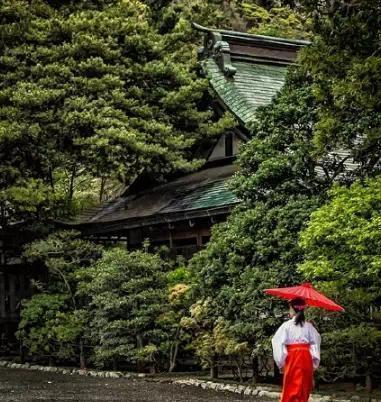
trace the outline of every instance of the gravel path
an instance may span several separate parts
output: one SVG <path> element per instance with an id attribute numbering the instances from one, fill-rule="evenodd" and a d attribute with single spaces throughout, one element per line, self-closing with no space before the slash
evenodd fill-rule
<path id="1" fill-rule="evenodd" d="M 72 375 L 73 376 L 44 372 L 4 368 L 0 368 L 0 402 L 49 401 L 103 401 L 154 402 L 177 402 L 181 401 L 188 402 L 216 402 L 255 401 L 255 399 L 234 394 L 201 389 L 197 387 L 176 385 L 165 383 L 158 383 L 127 379 L 96 378 Z M 265 401 L 261 397 L 260 402 Z"/>

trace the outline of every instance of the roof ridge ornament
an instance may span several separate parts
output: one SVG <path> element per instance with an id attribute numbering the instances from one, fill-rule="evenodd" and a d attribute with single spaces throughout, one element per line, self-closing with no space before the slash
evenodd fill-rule
<path id="1" fill-rule="evenodd" d="M 232 64 L 231 59 L 231 52 L 229 42 L 223 41 L 221 35 L 217 33 L 214 34 L 216 41 L 213 47 L 213 57 L 216 61 L 222 71 L 227 77 L 231 77 L 235 75 L 237 70 Z"/>

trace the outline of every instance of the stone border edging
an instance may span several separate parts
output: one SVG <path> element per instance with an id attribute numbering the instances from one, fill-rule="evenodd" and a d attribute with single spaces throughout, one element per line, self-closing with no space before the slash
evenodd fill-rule
<path id="1" fill-rule="evenodd" d="M 27 363 L 23 364 L 8 362 L 10 361 L 0 361 L 0 367 L 8 368 L 23 369 L 41 371 L 57 373 L 67 375 L 79 375 L 95 377 L 110 378 L 144 378 L 146 375 L 143 373 L 125 373 L 118 371 L 87 370 L 79 369 L 62 368 L 53 366 L 34 365 Z"/>
<path id="2" fill-rule="evenodd" d="M 173 382 L 174 384 L 185 385 L 197 386 L 206 389 L 210 389 L 218 391 L 225 391 L 244 395 L 251 396 L 265 397 L 271 399 L 280 399 L 280 392 L 271 391 L 259 386 L 254 388 L 250 386 L 226 384 L 218 382 L 206 381 L 195 379 L 185 379 L 183 380 L 174 380 Z"/>
<path id="3" fill-rule="evenodd" d="M 215 382 L 196 379 L 181 379 L 179 380 L 173 380 L 172 383 L 180 385 L 198 386 L 204 389 L 209 389 L 217 391 L 225 391 L 243 395 L 260 397 L 279 400 L 282 393 L 264 387 L 258 386 L 254 387 L 250 386 L 226 384 L 219 382 Z M 361 401 L 361 397 L 357 395 L 353 395 L 351 399 L 335 399 L 329 396 L 325 396 L 317 394 L 312 394 L 308 402 L 348 402 Z M 381 402 L 381 400 L 375 399 L 363 399 L 364 401 L 375 402 Z"/>
<path id="4" fill-rule="evenodd" d="M 235 385 L 219 382 L 215 382 L 204 380 L 188 378 L 189 379 L 169 379 L 170 383 L 182 386 L 196 386 L 205 389 L 235 393 L 248 396 L 253 396 L 279 400 L 280 398 L 280 392 L 274 391 L 268 388 L 260 386 L 253 387 L 239 384 Z M 57 373 L 67 375 L 80 375 L 93 377 L 110 378 L 138 378 L 148 380 L 146 374 L 142 373 L 134 373 L 130 372 L 126 373 L 119 371 L 88 370 L 78 369 L 63 368 L 52 366 L 32 365 L 29 363 L 21 364 L 0 360 L 0 367 L 41 371 Z M 310 398 L 309 402 L 348 402 L 361 401 L 361 397 L 354 395 L 349 399 L 335 399 L 329 396 L 325 396 L 317 394 L 313 394 Z M 366 399 L 366 401 L 373 402 L 381 402 L 381 400 L 375 399 Z"/>

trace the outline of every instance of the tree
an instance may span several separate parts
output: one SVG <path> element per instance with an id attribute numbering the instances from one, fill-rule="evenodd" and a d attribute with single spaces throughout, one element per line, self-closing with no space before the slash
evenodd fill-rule
<path id="1" fill-rule="evenodd" d="M 80 368 L 85 368 L 86 362 L 84 347 L 85 325 L 86 321 L 85 302 L 77 293 L 77 289 L 80 271 L 101 256 L 101 247 L 79 238 L 79 233 L 69 231 L 52 234 L 48 238 L 34 242 L 27 246 L 24 254 L 30 263 L 40 263 L 48 271 L 42 282 L 36 282 L 38 292 L 29 300 L 23 302 L 21 312 L 21 318 L 17 335 L 25 348 L 33 355 L 48 355 L 52 364 L 54 358 L 70 358 L 79 351 Z"/>
<path id="2" fill-rule="evenodd" d="M 115 368 L 119 362 L 126 362 L 142 370 L 147 366 L 154 372 L 158 366 L 161 353 L 161 345 L 167 341 L 169 335 L 159 323 L 168 308 L 168 301 L 166 274 L 170 267 L 158 254 L 151 254 L 143 250 L 129 252 L 121 248 L 114 248 L 105 252 L 103 258 L 88 270 L 84 272 L 80 293 L 91 296 L 90 305 L 90 328 L 91 336 L 94 346 L 94 357 L 97 365 L 104 365 L 113 364 Z"/>
<path id="3" fill-rule="evenodd" d="M 42 358 L 48 357 L 49 364 L 53 365 L 55 359 L 71 360 L 77 354 L 78 348 L 78 341 L 82 336 L 85 324 L 83 316 L 79 310 L 74 310 L 68 295 L 58 293 L 52 294 L 44 292 L 38 293 L 28 300 L 24 300 L 22 304 L 21 318 L 16 335 L 19 339 L 23 348 L 30 356 Z M 85 368 L 86 366 L 83 348 L 80 351 L 80 367 Z"/>
<path id="4" fill-rule="evenodd" d="M 327 0 L 304 0 L 302 4 L 306 13 L 312 16 L 314 37 L 312 45 L 301 53 L 300 62 L 301 70 L 311 79 L 311 89 L 316 102 L 317 119 L 314 123 L 314 148 L 310 151 L 325 159 L 328 152 L 337 151 L 336 159 L 342 162 L 354 162 L 358 165 L 349 169 L 342 168 L 345 179 L 351 181 L 355 178 L 378 173 L 380 156 L 380 98 L 381 78 L 380 71 L 381 57 L 379 51 L 379 39 L 381 27 L 381 6 L 379 2 L 370 0 L 331 1 Z M 347 155 L 343 150 L 351 151 Z"/>
<path id="5" fill-rule="evenodd" d="M 214 309 L 214 303 L 209 299 L 204 299 L 193 304 L 190 308 L 190 316 L 184 316 L 181 320 L 181 326 L 192 335 L 192 340 L 188 348 L 194 351 L 202 366 L 210 369 L 210 379 L 218 378 L 219 368 L 222 364 L 221 359 L 229 359 L 231 364 L 235 365 L 237 370 L 237 375 L 240 381 L 243 382 L 243 366 L 245 359 L 249 354 L 249 350 L 248 343 L 238 341 L 230 327 L 230 323 L 221 317 L 214 320 L 212 311 L 210 309 Z"/>
<path id="6" fill-rule="evenodd" d="M 375 324 L 380 322 L 381 294 L 381 267 L 380 263 L 381 245 L 380 229 L 381 217 L 380 213 L 381 201 L 381 177 L 354 183 L 350 187 L 336 186 L 330 191 L 330 200 L 324 205 L 312 214 L 308 226 L 301 234 L 301 245 L 305 251 L 306 259 L 299 267 L 300 272 L 308 279 L 320 282 L 323 289 L 337 298 L 346 307 L 346 313 L 326 322 L 316 313 L 315 317 L 324 331 L 323 339 L 325 346 L 322 377 L 326 379 L 335 379 L 347 377 L 367 376 L 369 387 L 371 378 L 380 367 L 376 364 L 381 348 L 381 337 L 379 331 L 374 328 Z"/>
<path id="7" fill-rule="evenodd" d="M 241 14 L 246 22 L 246 28 L 249 33 L 293 39 L 305 39 L 309 37 L 309 22 L 306 18 L 295 5 L 290 6 L 287 2 L 281 2 L 276 5 L 266 6 L 260 4 L 260 2 L 251 0 L 239 2 L 239 9 Z"/>
<path id="8" fill-rule="evenodd" d="M 190 263 L 194 278 L 193 289 L 193 299 L 208 303 L 207 319 L 212 332 L 221 318 L 228 323 L 232 335 L 237 342 L 247 342 L 249 348 L 255 351 L 253 362 L 254 370 L 258 370 L 257 357 L 264 355 L 263 351 L 268 351 L 267 339 L 274 331 L 286 311 L 284 303 L 273 300 L 264 296 L 263 289 L 297 283 L 302 279 L 295 269 L 296 264 L 301 261 L 301 253 L 297 241 L 299 231 L 303 227 L 311 212 L 319 204 L 315 198 L 296 197 L 284 205 L 272 205 L 268 203 L 257 203 L 256 207 L 232 213 L 226 224 L 214 226 L 211 241 L 206 248 L 193 258 Z M 266 355 L 264 361 L 268 359 Z"/>
<path id="9" fill-rule="evenodd" d="M 160 316 L 158 323 L 159 326 L 166 328 L 168 336 L 167 341 L 162 343 L 162 350 L 168 357 L 168 371 L 171 372 L 175 369 L 179 353 L 184 352 L 190 342 L 190 335 L 182 327 L 181 320 L 187 313 L 191 305 L 190 292 L 190 276 L 189 271 L 186 267 L 180 266 L 168 272 L 167 278 L 169 307 L 165 313 Z"/>
<path id="10" fill-rule="evenodd" d="M 221 0 L 211 0 L 207 1 L 195 0 L 190 0 L 179 2 L 175 0 L 161 1 L 146 0 L 145 3 L 149 5 L 153 13 L 154 19 L 162 33 L 177 32 L 178 35 L 182 29 L 189 39 L 193 36 L 190 30 L 190 22 L 194 22 L 208 27 L 234 30 L 258 34 L 292 38 L 306 37 L 306 21 L 299 11 L 299 7 L 292 1 L 281 1 L 235 0 L 231 1 Z"/>
<path id="11" fill-rule="evenodd" d="M 4 223 L 29 217 L 41 219 L 41 210 L 51 217 L 72 212 L 74 195 L 85 178 L 91 186 L 96 178 L 98 187 L 107 179 L 116 178 L 125 185 L 143 172 L 161 181 L 172 172 L 188 171 L 200 165 L 200 160 L 192 160 L 192 149 L 198 141 L 205 141 L 217 134 L 231 121 L 213 119 L 213 113 L 203 101 L 208 81 L 199 78 L 189 57 L 195 60 L 195 52 L 187 52 L 187 60 L 173 53 L 167 38 L 159 34 L 152 25 L 149 10 L 140 1 L 111 1 L 49 2 L 42 0 L 31 2 L 6 0 L 0 5 L 0 50 L 1 54 L 0 123 L 0 198 Z M 24 189 L 35 189 L 37 196 Z"/>
<path id="12" fill-rule="evenodd" d="M 324 346 L 321 357 L 323 364 L 318 373 L 318 377 L 328 382 L 334 382 L 338 380 L 352 379 L 357 380 L 365 377 L 365 387 L 367 391 L 372 391 L 372 376 L 379 376 L 380 370 L 381 346 L 381 331 L 365 323 L 345 328 L 329 331 L 323 335 Z"/>

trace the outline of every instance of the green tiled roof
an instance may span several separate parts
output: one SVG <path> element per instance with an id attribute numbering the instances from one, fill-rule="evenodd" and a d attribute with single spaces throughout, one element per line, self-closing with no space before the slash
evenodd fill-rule
<path id="1" fill-rule="evenodd" d="M 229 190 L 227 184 L 237 168 L 231 164 L 207 168 L 187 175 L 167 183 L 146 190 L 140 193 L 123 196 L 92 210 L 88 210 L 79 218 L 78 223 L 99 223 L 125 221 L 127 227 L 129 222 L 134 225 L 137 220 L 168 222 L 168 217 L 183 214 L 191 216 L 204 213 L 208 216 L 223 209 L 228 209 L 239 201 L 233 192 Z"/>
<path id="2" fill-rule="evenodd" d="M 207 208 L 214 208 L 227 205 L 230 205 L 238 202 L 238 200 L 234 193 L 228 189 L 226 180 L 221 180 L 197 188 L 184 195 L 168 207 L 161 211 L 163 213 Z"/>
<path id="3" fill-rule="evenodd" d="M 213 58 L 209 58 L 204 61 L 204 68 L 210 81 L 212 87 L 226 107 L 242 122 L 246 124 L 255 119 L 255 113 L 257 108 L 269 104 L 274 96 L 281 88 L 284 83 L 287 67 L 282 65 L 276 65 L 237 61 L 233 61 L 232 64 L 236 69 L 235 75 L 231 77 L 227 77 L 221 70 Z"/>

